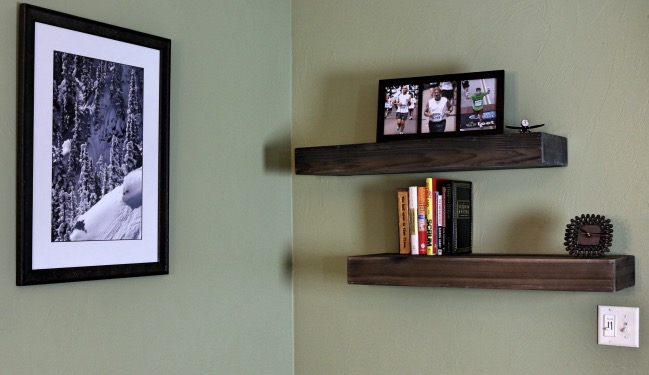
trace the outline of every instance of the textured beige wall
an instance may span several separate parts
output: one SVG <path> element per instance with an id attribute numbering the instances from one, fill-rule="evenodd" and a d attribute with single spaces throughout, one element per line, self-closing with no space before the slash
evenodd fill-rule
<path id="1" fill-rule="evenodd" d="M 570 218 L 580 213 L 601 213 L 612 219 L 616 228 L 612 253 L 636 255 L 636 286 L 615 294 L 363 286 L 346 285 L 346 256 L 396 251 L 395 188 L 423 181 L 426 174 L 354 177 L 295 176 L 293 181 L 295 344 L 295 372 L 300 375 L 363 374 L 644 374 L 649 372 L 649 338 L 643 313 L 648 312 L 646 245 L 649 241 L 648 115 L 649 101 L 649 4 L 646 0 L 549 2 L 545 1 L 400 1 L 292 0 L 293 65 L 293 147 L 374 142 L 377 83 L 379 79 L 498 69 L 506 70 L 506 124 L 516 124 L 525 116 L 533 123 L 547 123 L 541 130 L 569 138 L 569 166 L 565 168 L 445 173 L 435 176 L 473 180 L 475 189 L 474 243 L 476 253 L 563 253 L 563 231 Z M 641 309 L 641 349 L 597 346 L 596 311 L 598 304 L 637 306 Z"/>
<path id="2" fill-rule="evenodd" d="M 170 275 L 27 287 L 15 287 L 16 57 L 17 2 L 0 0 L 0 118 L 0 165 L 4 177 L 0 181 L 0 344 L 0 374 L 14 375 L 53 374 L 291 374 L 293 365 L 292 334 L 292 297 L 289 263 L 291 252 L 290 92 L 290 0 L 262 0 L 238 1 L 234 0 L 36 1 L 37 5 L 172 39 L 170 219 Z"/>

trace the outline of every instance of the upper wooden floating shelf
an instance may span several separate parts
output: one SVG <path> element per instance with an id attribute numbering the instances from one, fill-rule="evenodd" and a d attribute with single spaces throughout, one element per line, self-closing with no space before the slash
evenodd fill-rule
<path id="1" fill-rule="evenodd" d="M 348 284 L 466 288 L 531 290 L 615 292 L 635 285 L 635 257 L 626 255 L 615 255 L 592 259 L 577 258 L 566 255 L 543 255 L 475 254 L 455 256 L 425 256 L 390 254 L 374 254 L 348 257 Z"/>
<path id="2" fill-rule="evenodd" d="M 334 176 L 380 174 L 414 173 L 532 168 L 557 167 L 567 166 L 567 138 L 540 132 L 538 133 L 488 135 L 387 142 L 299 148 L 295 148 L 295 170 L 297 175 L 330 175 Z"/>

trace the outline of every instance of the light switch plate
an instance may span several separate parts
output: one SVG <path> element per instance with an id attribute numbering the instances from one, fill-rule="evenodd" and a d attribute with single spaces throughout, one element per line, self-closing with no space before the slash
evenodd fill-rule
<path id="1" fill-rule="evenodd" d="M 598 344 L 603 345 L 607 345 L 631 347 L 639 347 L 639 307 L 630 307 L 610 306 L 598 305 Z"/>

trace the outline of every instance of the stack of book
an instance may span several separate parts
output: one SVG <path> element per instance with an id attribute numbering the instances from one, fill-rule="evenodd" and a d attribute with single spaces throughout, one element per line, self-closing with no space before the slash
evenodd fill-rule
<path id="1" fill-rule="evenodd" d="M 399 246 L 401 254 L 424 255 L 445 255 L 468 254 L 472 252 L 472 182 L 464 181 L 434 178 L 426 178 L 424 185 L 398 189 L 397 193 L 398 197 Z"/>

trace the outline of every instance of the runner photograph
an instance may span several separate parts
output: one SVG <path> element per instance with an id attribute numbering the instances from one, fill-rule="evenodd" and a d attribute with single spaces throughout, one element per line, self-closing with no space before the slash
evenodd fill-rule
<path id="1" fill-rule="evenodd" d="M 461 85 L 461 93 L 460 97 L 461 103 L 460 131 L 477 131 L 492 130 L 496 128 L 496 118 L 497 114 L 496 107 L 496 97 L 497 91 L 495 78 L 486 79 L 464 80 Z"/>

